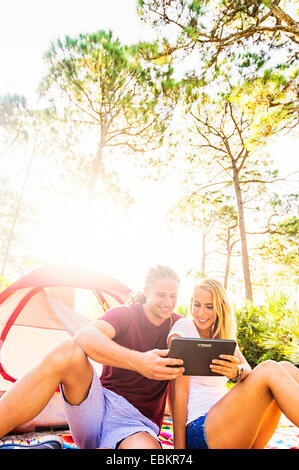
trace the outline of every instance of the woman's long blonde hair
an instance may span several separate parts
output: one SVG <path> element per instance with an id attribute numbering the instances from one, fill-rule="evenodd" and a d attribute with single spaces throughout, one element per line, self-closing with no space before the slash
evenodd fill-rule
<path id="1" fill-rule="evenodd" d="M 199 288 L 205 289 L 211 293 L 213 297 L 213 303 L 214 311 L 216 314 L 216 318 L 212 332 L 212 338 L 217 339 L 236 339 L 236 321 L 225 290 L 219 281 L 212 278 L 206 278 L 201 280 L 194 286 L 193 295 L 191 299 L 191 309 L 195 291 L 198 287 Z"/>

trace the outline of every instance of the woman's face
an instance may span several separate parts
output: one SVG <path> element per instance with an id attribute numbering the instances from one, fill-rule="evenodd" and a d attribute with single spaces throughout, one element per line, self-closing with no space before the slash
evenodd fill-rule
<path id="1" fill-rule="evenodd" d="M 193 297 L 191 300 L 191 312 L 194 322 L 201 337 L 209 337 L 212 326 L 216 320 L 217 316 L 214 310 L 213 303 L 213 296 L 211 292 L 205 289 L 199 287 L 195 289 Z"/>
<path id="2" fill-rule="evenodd" d="M 158 280 L 145 290 L 144 293 L 146 297 L 146 301 L 144 305 L 144 310 L 149 319 L 155 324 L 158 325 L 164 322 L 168 318 L 170 317 L 176 305 L 177 300 L 178 286 L 177 282 L 170 279 L 164 279 L 162 280 Z"/>

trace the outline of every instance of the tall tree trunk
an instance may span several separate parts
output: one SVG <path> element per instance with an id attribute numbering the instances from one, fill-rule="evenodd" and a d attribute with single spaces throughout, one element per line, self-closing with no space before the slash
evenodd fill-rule
<path id="1" fill-rule="evenodd" d="M 100 173 L 102 173 L 103 168 L 102 167 L 102 163 L 104 144 L 103 146 L 102 138 L 99 143 L 97 151 L 92 164 L 90 180 L 89 184 L 88 193 L 90 198 L 93 198 L 95 191 L 95 190 L 97 179 Z"/>
<path id="2" fill-rule="evenodd" d="M 202 275 L 206 276 L 206 235 L 207 234 L 203 233 L 202 238 L 202 247 L 201 264 L 201 271 Z"/>
<path id="3" fill-rule="evenodd" d="M 226 248 L 226 254 L 227 252 L 226 258 L 226 262 L 224 278 L 224 288 L 227 289 L 228 283 L 229 272 L 230 266 L 231 255 L 232 249 L 232 245 L 230 245 L 230 240 L 231 234 L 230 236 L 231 227 L 228 227 L 227 231 Z"/>
<path id="4" fill-rule="evenodd" d="M 247 300 L 252 301 L 253 299 L 252 288 L 250 274 L 249 260 L 247 242 L 245 226 L 244 210 L 241 191 L 240 185 L 237 168 L 233 162 L 233 179 L 238 211 L 238 224 L 240 236 L 241 247 L 242 261 L 243 273 L 245 292 L 245 296 Z"/>
<path id="5" fill-rule="evenodd" d="M 105 141 L 108 127 L 107 124 L 108 117 L 107 112 L 103 118 L 101 125 L 101 136 L 96 154 L 94 158 L 91 170 L 90 182 L 89 184 L 88 193 L 90 198 L 93 198 L 95 191 L 96 184 L 99 174 L 103 174 L 103 152 L 105 145 Z"/>
<path id="6" fill-rule="evenodd" d="M 238 242 L 234 241 L 231 242 L 231 230 L 235 229 L 238 225 L 233 225 L 235 226 L 228 227 L 227 231 L 226 246 L 226 254 L 227 252 L 226 258 L 226 262 L 224 278 L 224 288 L 227 289 L 228 285 L 228 281 L 230 269 L 230 265 L 233 247 Z"/>

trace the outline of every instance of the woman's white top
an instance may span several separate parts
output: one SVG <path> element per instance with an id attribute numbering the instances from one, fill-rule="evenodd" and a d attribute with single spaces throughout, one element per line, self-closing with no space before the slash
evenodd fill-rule
<path id="1" fill-rule="evenodd" d="M 222 398 L 227 392 L 226 384 L 228 380 L 226 376 L 190 376 L 190 382 L 189 395 L 187 407 L 187 424 L 208 412 L 212 406 Z M 184 337 L 201 338 L 192 319 L 190 318 L 182 318 L 176 321 L 169 333 L 168 337 L 174 334 Z"/>

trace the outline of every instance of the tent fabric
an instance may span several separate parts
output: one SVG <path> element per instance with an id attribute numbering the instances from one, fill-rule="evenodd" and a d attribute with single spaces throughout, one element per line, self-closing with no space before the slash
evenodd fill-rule
<path id="1" fill-rule="evenodd" d="M 57 266 L 43 266 L 23 276 L 0 293 L 0 396 L 11 387 L 14 382 L 38 363 L 52 349 L 63 341 L 74 335 L 78 329 L 94 319 L 99 317 L 106 311 L 113 306 L 125 303 L 128 298 L 130 290 L 127 286 L 109 276 L 91 271 Z M 39 419 L 34 420 L 34 426 L 43 426 L 47 424 L 60 424 L 64 419 L 56 393 L 41 415 Z M 19 430 L 32 429 L 33 424 L 28 424 Z M 102 365 L 96 364 L 96 368 L 99 374 Z"/>
<path id="2" fill-rule="evenodd" d="M 74 287 L 85 289 L 93 289 L 100 300 L 105 299 L 105 293 L 110 295 L 121 303 L 126 296 L 128 295 L 129 291 L 128 287 L 116 280 L 108 276 L 91 271 L 66 267 L 50 266 L 39 268 L 22 277 L 3 291 L 0 295 L 0 304 L 15 291 L 21 288 L 40 288 L 57 286 Z"/>

